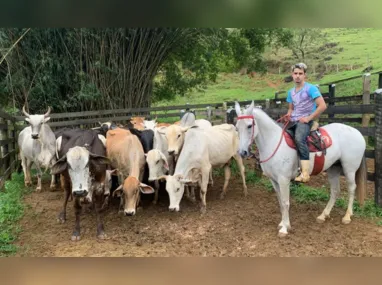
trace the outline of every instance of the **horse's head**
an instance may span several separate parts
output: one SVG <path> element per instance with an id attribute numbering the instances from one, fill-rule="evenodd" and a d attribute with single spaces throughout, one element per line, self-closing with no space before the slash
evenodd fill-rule
<path id="1" fill-rule="evenodd" d="M 253 111 L 254 109 L 254 102 L 252 101 L 251 105 L 246 109 L 242 113 L 239 103 L 235 101 L 235 107 L 237 118 L 236 128 L 238 132 L 240 142 L 239 145 L 239 152 L 242 157 L 247 157 L 251 155 L 250 148 L 255 137 L 257 136 L 258 130 L 255 126 L 256 124 Z"/>

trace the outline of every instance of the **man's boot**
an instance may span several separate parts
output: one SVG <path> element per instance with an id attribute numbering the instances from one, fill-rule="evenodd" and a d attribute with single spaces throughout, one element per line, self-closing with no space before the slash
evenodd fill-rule
<path id="1" fill-rule="evenodd" d="M 305 183 L 309 181 L 310 179 L 309 171 L 310 161 L 308 160 L 301 160 L 301 166 L 302 170 L 300 176 L 296 177 L 295 180 L 297 182 L 301 182 Z"/>

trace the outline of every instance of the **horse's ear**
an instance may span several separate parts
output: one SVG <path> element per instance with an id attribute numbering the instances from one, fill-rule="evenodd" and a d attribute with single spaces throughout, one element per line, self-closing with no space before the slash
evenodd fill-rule
<path id="1" fill-rule="evenodd" d="M 239 103 L 236 101 L 235 102 L 235 108 L 237 116 L 241 116 L 241 111 Z"/>
<path id="2" fill-rule="evenodd" d="M 246 110 L 246 115 L 252 115 L 254 107 L 254 101 L 252 100 L 251 104 Z"/>

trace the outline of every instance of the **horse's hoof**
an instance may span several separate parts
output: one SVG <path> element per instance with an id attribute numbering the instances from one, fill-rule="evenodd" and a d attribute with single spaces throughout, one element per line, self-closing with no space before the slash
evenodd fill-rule
<path id="1" fill-rule="evenodd" d="M 279 232 L 278 235 L 279 238 L 283 238 L 287 236 L 289 234 L 284 232 Z"/>
<path id="2" fill-rule="evenodd" d="M 320 224 L 324 223 L 325 222 L 325 218 L 323 218 L 320 216 L 316 218 L 316 222 Z"/>
<path id="3" fill-rule="evenodd" d="M 72 241 L 79 241 L 81 239 L 80 236 L 81 235 L 72 235 L 71 238 Z"/>

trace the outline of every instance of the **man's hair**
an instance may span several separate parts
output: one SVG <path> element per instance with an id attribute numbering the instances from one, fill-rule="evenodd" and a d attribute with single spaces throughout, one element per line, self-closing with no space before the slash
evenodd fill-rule
<path id="1" fill-rule="evenodd" d="M 303 72 L 306 73 L 307 68 L 306 64 L 305 64 L 301 62 L 302 63 L 298 63 L 292 66 L 291 71 L 293 72 L 295 68 L 301 69 L 305 71 Z"/>

